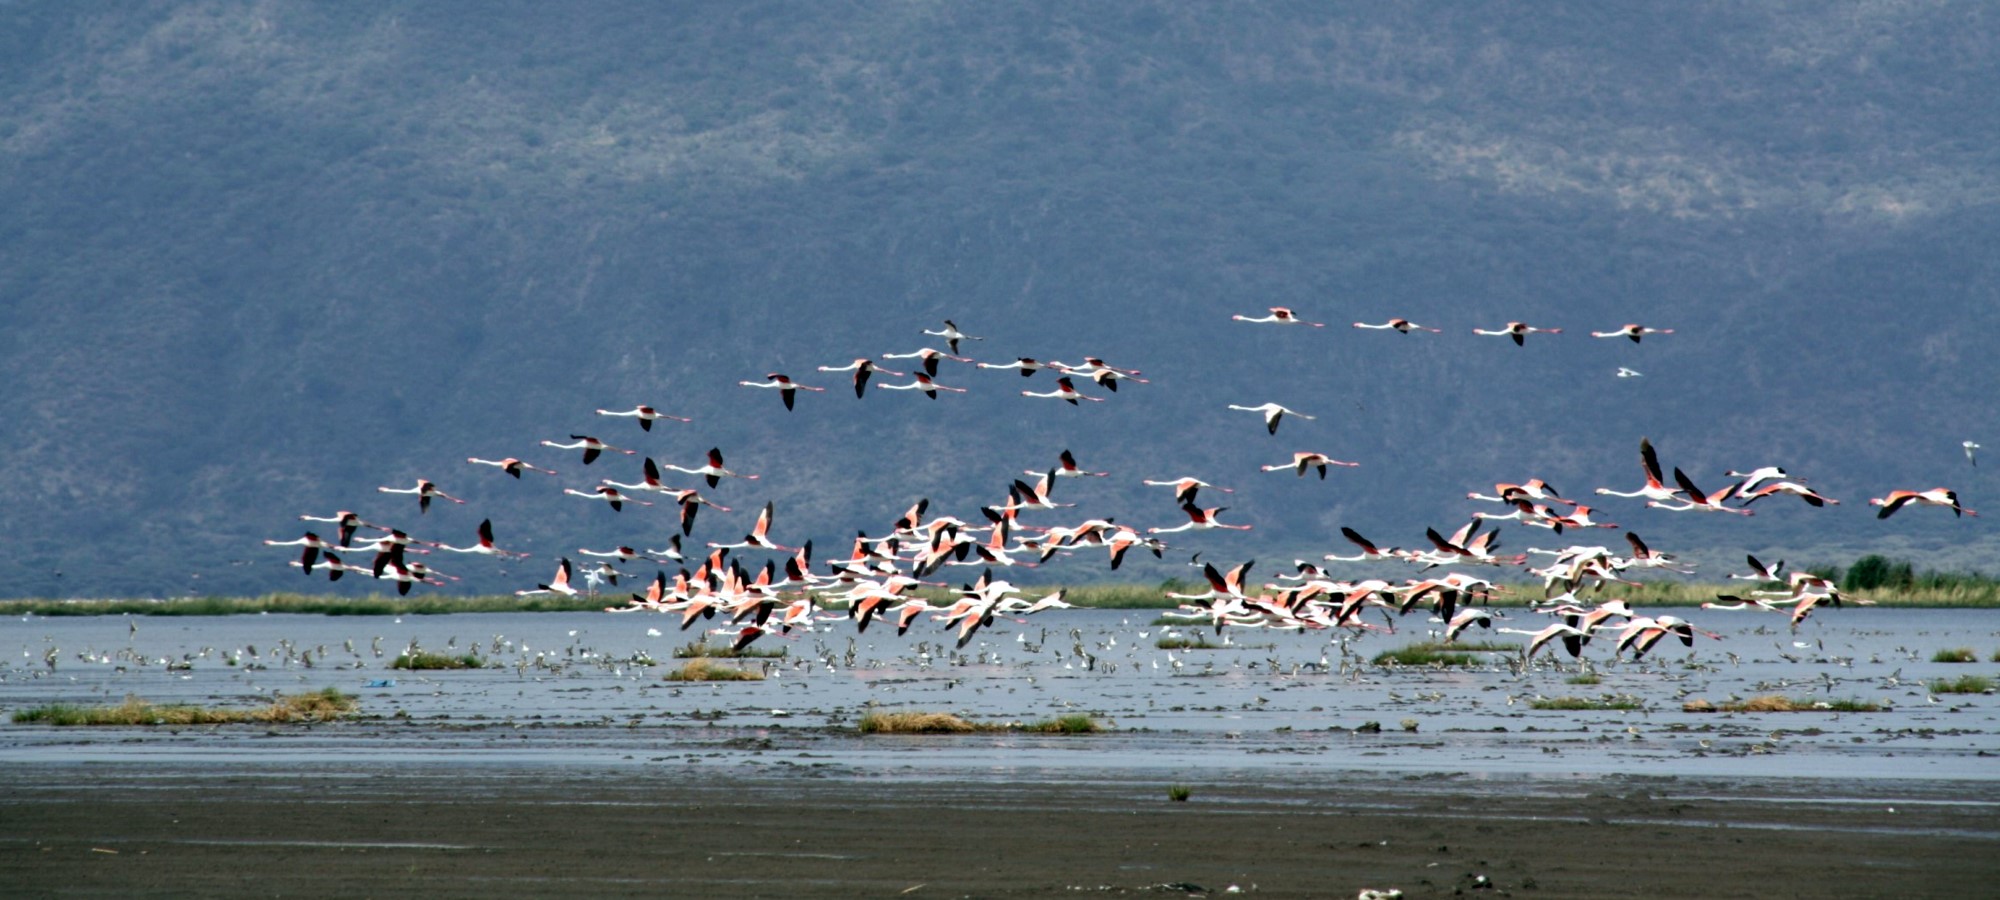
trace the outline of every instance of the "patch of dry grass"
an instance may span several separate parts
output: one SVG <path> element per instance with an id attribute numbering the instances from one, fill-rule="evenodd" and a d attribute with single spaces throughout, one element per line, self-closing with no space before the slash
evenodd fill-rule
<path id="1" fill-rule="evenodd" d="M 892 712 L 870 711 L 859 720 L 858 727 L 862 734 L 960 734 L 983 730 L 993 730 L 992 726 L 980 726 L 954 714 L 934 712 Z"/>
<path id="2" fill-rule="evenodd" d="M 743 669 L 718 664 L 706 657 L 693 659 L 665 676 L 666 681 L 693 682 L 749 681 L 760 681 L 765 679 L 762 672 Z"/>
<path id="3" fill-rule="evenodd" d="M 278 696 L 270 705 L 246 709 L 206 707 L 184 704 L 158 705 L 130 695 L 117 706 L 88 706 L 57 704 L 15 711 L 13 722 L 68 726 L 136 725 L 141 726 L 166 725 L 171 726 L 252 723 L 272 724 L 329 721 L 352 715 L 358 710 L 358 700 L 333 688 L 292 696 Z"/>
<path id="4" fill-rule="evenodd" d="M 1852 698 L 1819 700 L 1787 697 L 1782 695 L 1771 694 L 1720 704 L 1698 699 L 1687 702 L 1683 707 L 1686 712 L 1875 712 L 1883 709 L 1879 704 Z"/>

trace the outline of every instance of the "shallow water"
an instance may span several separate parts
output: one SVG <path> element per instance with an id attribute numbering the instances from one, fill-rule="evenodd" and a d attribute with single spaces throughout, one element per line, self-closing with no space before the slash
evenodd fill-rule
<path id="1" fill-rule="evenodd" d="M 1179 772 L 1254 780 L 1346 771 L 1464 779 L 1596 776 L 2000 780 L 2000 704 L 1991 696 L 1930 696 L 1929 680 L 1996 672 L 2000 610 L 1823 610 L 1794 634 L 1776 614 L 1673 610 L 1725 639 L 1660 645 L 1644 662 L 1613 661 L 1608 639 L 1584 650 L 1598 685 L 1569 684 L 1580 663 L 1545 652 L 1525 668 L 1509 653 L 1475 669 L 1389 669 L 1368 664 L 1374 654 L 1427 637 L 1411 617 L 1397 634 L 1296 633 L 1229 628 L 1224 649 L 1161 651 L 1154 641 L 1181 628 L 1151 625 L 1152 611 L 1068 611 L 997 623 L 961 653 L 921 622 L 903 639 L 878 624 L 863 636 L 841 621 L 820 632 L 758 642 L 789 651 L 786 659 L 744 662 L 769 674 L 764 682 L 683 685 L 663 681 L 673 650 L 696 635 L 675 630 L 679 618 L 641 614 L 470 614 L 406 618 L 300 616 L 15 618 L 0 622 L 0 709 L 118 701 L 129 694 L 160 703 L 249 704 L 277 692 L 336 687 L 362 697 L 364 721 L 313 728 L 64 729 L 0 725 L 0 762 L 248 762 L 299 769 L 317 761 L 389 765 L 713 765 L 795 767 L 812 774 L 869 777 L 908 773 L 991 779 L 1173 777 Z M 1086 711 L 1117 729 L 1085 740 L 1004 732 L 960 737 L 858 738 L 850 728 L 871 703 L 886 710 L 951 711 L 977 721 L 1027 721 Z M 1881 713 L 1683 713 L 1686 698 L 1725 699 L 1768 693 L 1877 702 Z M 469 671 L 401 672 L 386 666 L 411 645 L 434 651 L 474 652 L 500 667 Z M 1634 697 L 1638 711 L 1531 710 L 1534 697 Z M 1981 663 L 1931 663 L 1937 649 L 1971 646 Z M 1538 628 L 1543 618 L 1516 610 L 1506 627 Z M 1479 632 L 1471 640 L 1521 640 Z"/>

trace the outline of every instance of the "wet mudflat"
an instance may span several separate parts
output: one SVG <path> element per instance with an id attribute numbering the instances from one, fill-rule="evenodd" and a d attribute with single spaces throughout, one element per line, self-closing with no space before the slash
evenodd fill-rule
<path id="1" fill-rule="evenodd" d="M 489 894 L 516 884 L 537 894 L 823 895 L 991 896 L 1244 890 L 1288 896 L 1351 896 L 1363 887 L 1400 888 L 1413 897 L 1493 890 L 1524 896 L 1979 896 L 2000 866 L 2000 706 L 1991 695 L 1933 695 L 1931 680 L 1996 674 L 2000 612 L 1859 609 L 1817 617 L 1795 634 L 1772 617 L 1686 613 L 1726 638 L 1619 662 L 1593 643 L 1583 664 L 1494 654 L 1473 668 L 1376 667 L 1371 658 L 1423 634 L 1340 636 L 1234 631 L 1220 649 L 1163 651 L 1150 612 L 1071 612 L 1000 624 L 961 653 L 933 636 L 831 630 L 773 643 L 785 658 L 745 662 L 763 682 L 669 684 L 672 649 L 690 639 L 664 617 L 545 614 L 384 618 L 263 616 L 210 619 L 13 619 L 0 624 L 0 709 L 121 700 L 250 705 L 275 693 L 337 687 L 360 697 L 363 718 L 333 725 L 86 729 L 0 724 L 0 882 L 24 894 Z M 1070 738 L 1003 731 L 960 736 L 862 737 L 853 725 L 866 709 L 947 711 L 992 724 L 1087 712 L 1115 730 Z M 1879 712 L 1691 713 L 1683 702 L 1769 694 L 1879 703 Z M 386 669 L 408 647 L 477 654 L 493 668 L 432 673 Z M 1632 709 L 1535 710 L 1538 697 L 1630 699 Z M 1932 663 L 1937 649 L 1973 647 L 1979 663 Z M 1188 803 L 1168 801 L 1170 783 L 1191 788 Z"/>

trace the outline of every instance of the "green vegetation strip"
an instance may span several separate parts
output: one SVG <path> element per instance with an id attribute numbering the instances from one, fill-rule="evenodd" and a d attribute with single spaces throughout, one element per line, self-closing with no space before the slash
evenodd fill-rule
<path id="1" fill-rule="evenodd" d="M 1019 732 L 1066 735 L 1099 733 L 1109 729 L 1087 714 L 1071 714 L 1030 723 L 976 723 L 953 714 L 932 712 L 894 712 L 870 711 L 859 720 L 857 727 L 862 734 L 962 734 L 978 732 Z"/>
<path id="2" fill-rule="evenodd" d="M 332 687 L 320 691 L 292 696 L 281 696 L 267 706 L 250 708 L 215 708 L 181 704 L 158 705 L 130 696 L 118 706 L 87 706 L 60 704 L 17 710 L 11 718 L 16 723 L 67 726 L 135 725 L 139 726 L 322 722 L 353 715 L 359 707 L 356 699 Z"/>
<path id="3" fill-rule="evenodd" d="M 664 676 L 666 681 L 691 682 L 760 681 L 765 677 L 762 672 L 737 668 L 714 663 L 708 658 L 693 658 L 676 670 Z"/>
<path id="4" fill-rule="evenodd" d="M 1539 710 L 1588 711 L 1621 710 L 1637 710 L 1643 708 L 1643 704 L 1635 697 L 1627 695 L 1608 695 L 1598 698 L 1569 697 L 1547 698 L 1538 698 L 1531 701 L 1531 708 Z"/>
<path id="5" fill-rule="evenodd" d="M 1994 691 L 1994 682 L 1988 678 L 1976 675 L 1964 675 L 1954 680 L 1945 680 L 1941 679 L 1931 682 L 1929 688 L 1932 694 L 1982 694 Z"/>
<path id="6" fill-rule="evenodd" d="M 1520 644 L 1504 643 L 1481 643 L 1447 644 L 1424 642 L 1382 652 L 1372 659 L 1374 665 L 1421 666 L 1446 666 L 1459 667 L 1483 664 L 1488 661 L 1478 654 L 1497 653 L 1519 653 L 1522 648 Z"/>
<path id="7" fill-rule="evenodd" d="M 1773 694 L 1762 695 L 1745 700 L 1716 704 L 1703 699 L 1690 700 L 1683 705 L 1683 710 L 1689 712 L 1876 712 L 1883 708 L 1877 703 L 1851 698 L 1817 700 L 1809 698 L 1795 698 Z"/>
<path id="8" fill-rule="evenodd" d="M 729 659 L 740 658 L 783 658 L 787 656 L 787 648 L 766 648 L 746 647 L 740 650 L 726 646 L 694 641 L 674 649 L 672 656 L 678 659 L 715 658 Z"/>

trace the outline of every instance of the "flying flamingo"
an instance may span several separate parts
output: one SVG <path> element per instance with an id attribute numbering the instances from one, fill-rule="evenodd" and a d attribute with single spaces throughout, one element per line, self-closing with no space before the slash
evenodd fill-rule
<path id="1" fill-rule="evenodd" d="M 1739 490 L 1738 495 L 1744 502 L 1745 508 L 1758 499 L 1781 493 L 1797 496 L 1810 506 L 1818 508 L 1827 505 L 1838 505 L 1839 501 L 1822 495 L 1803 485 L 1789 480 L 1775 481 L 1757 490 L 1746 492 Z"/>
<path id="2" fill-rule="evenodd" d="M 1359 533 L 1350 527 L 1342 526 L 1340 530 L 1343 536 L 1362 550 L 1358 556 L 1344 557 L 1328 554 L 1322 558 L 1327 561 L 1341 562 L 1404 558 L 1408 555 L 1405 551 L 1394 548 L 1382 550 Z"/>
<path id="3" fill-rule="evenodd" d="M 612 451 L 634 456 L 638 451 L 614 447 L 588 435 L 571 434 L 570 438 L 577 443 L 563 444 L 548 440 L 540 441 L 542 446 L 563 450 L 583 450 L 582 463 L 588 465 L 595 461 L 603 451 Z"/>
<path id="4" fill-rule="evenodd" d="M 1417 325 L 1405 319 L 1399 318 L 1392 318 L 1388 322 L 1378 325 L 1359 322 L 1352 323 L 1354 328 L 1376 330 L 1394 330 L 1407 335 L 1413 330 L 1425 331 L 1433 333 L 1442 333 L 1442 329 L 1432 327 Z"/>
<path id="5" fill-rule="evenodd" d="M 964 340 L 984 341 L 984 337 L 978 337 L 966 334 L 959 330 L 952 320 L 944 319 L 945 330 L 923 330 L 924 335 L 937 336 L 945 338 L 950 351 L 955 354 L 959 352 L 959 341 Z"/>
<path id="6" fill-rule="evenodd" d="M 1590 335 L 1597 338 L 1614 338 L 1623 337 L 1628 338 L 1635 343 L 1640 343 L 1643 336 L 1651 334 L 1674 334 L 1674 329 L 1659 329 L 1646 327 L 1636 324 L 1625 324 L 1621 328 L 1611 331 L 1600 332 L 1594 331 Z"/>
<path id="7" fill-rule="evenodd" d="M 1538 333 L 1560 334 L 1562 330 L 1558 328 L 1541 328 L 1529 326 L 1524 323 L 1516 321 L 1507 323 L 1502 329 L 1494 330 L 1474 329 L 1473 333 L 1477 335 L 1490 336 L 1503 336 L 1510 337 L 1519 346 L 1524 345 L 1524 339 L 1527 334 Z"/>
<path id="8" fill-rule="evenodd" d="M 767 380 L 763 382 L 739 381 L 739 385 L 756 388 L 778 389 L 786 410 L 794 409 L 796 391 L 803 390 L 818 392 L 825 392 L 825 388 L 802 385 L 794 382 L 786 375 L 779 373 L 767 373 Z"/>
<path id="9" fill-rule="evenodd" d="M 561 557 L 557 573 L 550 583 L 539 584 L 537 589 L 516 591 L 517 596 L 527 596 L 543 594 L 553 594 L 574 598 L 580 594 L 570 584 L 572 576 L 572 565 L 568 557 Z"/>
<path id="10" fill-rule="evenodd" d="M 434 498 L 444 499 L 463 505 L 465 501 L 446 494 L 432 482 L 426 479 L 419 479 L 413 488 L 403 488 L 377 487 L 378 492 L 396 494 L 414 494 L 419 498 L 420 514 L 427 512 L 430 502 Z"/>
<path id="11" fill-rule="evenodd" d="M 1246 406 L 1230 404 L 1228 408 L 1233 410 L 1248 411 L 1260 413 L 1264 418 L 1268 433 L 1274 436 L 1283 417 L 1288 414 L 1304 419 L 1311 420 L 1317 418 L 1287 408 L 1275 403 L 1266 403 L 1258 406 Z"/>
<path id="12" fill-rule="evenodd" d="M 1058 387 L 1054 391 L 1038 393 L 1024 390 L 1021 394 L 1028 397 L 1061 399 L 1075 406 L 1079 400 L 1088 400 L 1094 402 L 1103 402 L 1104 398 L 1093 397 L 1079 393 L 1075 388 L 1069 376 L 1058 378 Z"/>
<path id="13" fill-rule="evenodd" d="M 1531 639 L 1526 649 L 1524 658 L 1530 659 L 1544 646 L 1554 639 L 1560 637 L 1564 648 L 1573 658 L 1580 656 L 1583 641 L 1589 636 L 1586 631 L 1565 623 L 1554 623 L 1542 629 L 1534 631 L 1505 628 L 1495 629 L 1496 633 L 1503 633 L 1529 635 Z"/>
<path id="14" fill-rule="evenodd" d="M 720 448 L 712 448 L 708 451 L 706 464 L 693 469 L 665 463 L 664 468 L 684 473 L 703 476 L 710 488 L 718 486 L 720 478 L 729 477 L 742 478 L 748 480 L 757 480 L 758 475 L 743 475 L 724 468 L 724 461 Z"/>
<path id="15" fill-rule="evenodd" d="M 1232 320 L 1250 323 L 1279 324 L 1293 325 L 1300 324 L 1308 325 L 1312 327 L 1325 327 L 1324 323 L 1308 322 L 1301 319 L 1291 309 L 1284 307 L 1269 307 L 1270 315 L 1264 317 L 1254 318 L 1241 315 L 1232 315 Z"/>
<path id="16" fill-rule="evenodd" d="M 1108 476 L 1109 472 L 1093 472 L 1080 469 L 1074 457 L 1069 449 L 1063 449 L 1059 457 L 1059 465 L 1053 472 L 1058 477 L 1079 477 L 1086 476 L 1099 477 Z M 1025 469 L 1024 474 L 1035 475 L 1043 473 Z"/>
<path id="17" fill-rule="evenodd" d="M 1173 488 L 1176 503 L 1184 505 L 1192 502 L 1199 490 L 1204 488 L 1225 493 L 1233 493 L 1233 489 L 1218 487 L 1194 477 L 1182 477 L 1177 479 L 1167 480 L 1142 480 L 1142 484 L 1149 486 L 1165 486 Z"/>
<path id="18" fill-rule="evenodd" d="M 852 372 L 852 383 L 857 399 L 862 398 L 871 374 L 878 372 L 901 377 L 904 373 L 885 369 L 869 358 L 854 359 L 848 366 L 836 367 L 820 366 L 817 371 L 826 372 Z"/>
<path id="19" fill-rule="evenodd" d="M 583 498 L 608 502 L 614 512 L 621 511 L 624 502 L 633 502 L 645 506 L 653 506 L 652 502 L 630 498 L 611 486 L 602 484 L 588 492 L 577 490 L 573 488 L 565 488 L 565 493 Z"/>
<path id="20" fill-rule="evenodd" d="M 882 354 L 881 359 L 917 359 L 921 361 L 924 373 L 936 377 L 939 367 L 938 363 L 940 359 L 948 359 L 963 363 L 974 363 L 972 359 L 958 356 L 938 351 L 932 348 L 924 348 L 910 353 L 896 354 Z"/>
<path id="21" fill-rule="evenodd" d="M 1941 487 L 1923 491 L 1895 490 L 1885 497 L 1871 499 L 1869 504 L 1882 507 L 1876 516 L 1880 519 L 1886 519 L 1904 506 L 1909 504 L 1939 506 L 1951 509 L 1955 516 L 1963 515 L 1978 516 L 1974 510 L 1963 508 L 1955 491 Z"/>
<path id="22" fill-rule="evenodd" d="M 741 542 L 730 544 L 708 543 L 711 549 L 726 549 L 755 548 L 783 552 L 796 552 L 801 548 L 787 547 L 775 543 L 768 538 L 768 532 L 772 521 L 774 509 L 772 502 L 768 501 L 753 528 Z"/>
<path id="23" fill-rule="evenodd" d="M 1606 488 L 1597 488 L 1595 492 L 1600 495 L 1624 497 L 1645 497 L 1651 500 L 1670 501 L 1678 499 L 1678 492 L 1665 487 L 1661 468 L 1655 451 L 1648 438 L 1642 438 L 1640 449 L 1642 468 L 1646 477 L 1646 485 L 1634 492 L 1621 492 Z"/>
<path id="24" fill-rule="evenodd" d="M 1750 574 L 1740 574 L 1732 573 L 1726 577 L 1735 580 L 1744 580 L 1758 582 L 1778 582 L 1783 580 L 1784 560 L 1779 560 L 1776 564 L 1767 567 L 1753 555 L 1746 555 L 1746 560 L 1751 570 Z"/>
<path id="25" fill-rule="evenodd" d="M 660 413 L 654 408 L 648 405 L 641 404 L 631 411 L 614 411 L 600 408 L 594 411 L 601 416 L 632 417 L 636 418 L 642 430 L 650 431 L 654 421 L 664 419 L 688 423 L 693 419 Z"/>
<path id="26" fill-rule="evenodd" d="M 1325 454 L 1307 451 L 1301 451 L 1293 453 L 1293 458 L 1289 463 L 1259 466 L 1261 471 L 1268 472 L 1292 469 L 1298 477 L 1303 477 L 1308 468 L 1316 468 L 1320 480 L 1325 480 L 1329 466 L 1358 467 L 1359 462 L 1347 462 L 1334 459 Z"/>
<path id="27" fill-rule="evenodd" d="M 1054 367 L 1031 358 L 1021 357 L 1012 363 L 994 364 L 981 362 L 976 364 L 979 369 L 1009 369 L 1018 370 L 1022 377 L 1031 377 L 1036 371 Z"/>
<path id="28" fill-rule="evenodd" d="M 506 558 L 511 557 L 524 558 L 529 557 L 528 553 L 508 551 L 498 548 L 494 542 L 492 527 L 490 518 L 482 521 L 478 529 L 478 543 L 470 547 L 456 547 L 441 543 L 436 545 L 439 550 Z"/>
<path id="29" fill-rule="evenodd" d="M 343 547 L 349 546 L 356 529 L 361 526 L 378 527 L 359 518 L 357 514 L 350 511 L 340 511 L 329 517 L 320 517 L 302 514 L 298 518 L 302 521 L 337 524 L 338 542 Z"/>
<path id="30" fill-rule="evenodd" d="M 519 480 L 524 470 L 540 472 L 552 476 L 558 474 L 555 470 L 538 467 L 516 458 L 509 457 L 499 460 L 489 460 L 473 457 L 467 457 L 467 463 L 493 466 Z"/>
<path id="31" fill-rule="evenodd" d="M 1190 521 L 1182 525 L 1169 528 L 1148 528 L 1148 534 L 1170 533 L 1195 530 L 1205 530 L 1219 528 L 1237 530 L 1250 530 L 1253 526 L 1247 524 L 1241 525 L 1226 525 L 1217 521 L 1216 516 L 1228 507 L 1223 507 L 1204 509 L 1189 503 L 1180 507 Z"/>
<path id="32" fill-rule="evenodd" d="M 966 393 L 967 389 L 944 386 L 935 383 L 930 376 L 923 373 L 916 373 L 914 382 L 907 384 L 884 384 L 880 386 L 880 390 L 914 390 L 921 391 L 931 399 L 936 400 L 939 390 L 960 393 Z"/>
<path id="33" fill-rule="evenodd" d="M 1753 510 L 1727 507 L 1722 504 L 1732 496 L 1737 486 L 1732 484 L 1712 495 L 1701 492 L 1679 468 L 1674 469 L 1675 480 L 1688 497 L 1682 506 L 1673 506 L 1664 501 L 1649 500 L 1646 506 L 1674 511 L 1724 512 L 1748 516 L 1754 514 Z"/>
<path id="34" fill-rule="evenodd" d="M 327 553 L 332 560 L 331 553 L 338 548 L 337 545 L 328 544 L 314 532 L 306 531 L 301 539 L 290 541 L 263 540 L 266 546 L 298 546 L 303 548 L 297 564 L 301 566 L 305 575 L 310 576 L 313 568 L 321 553 Z"/>

